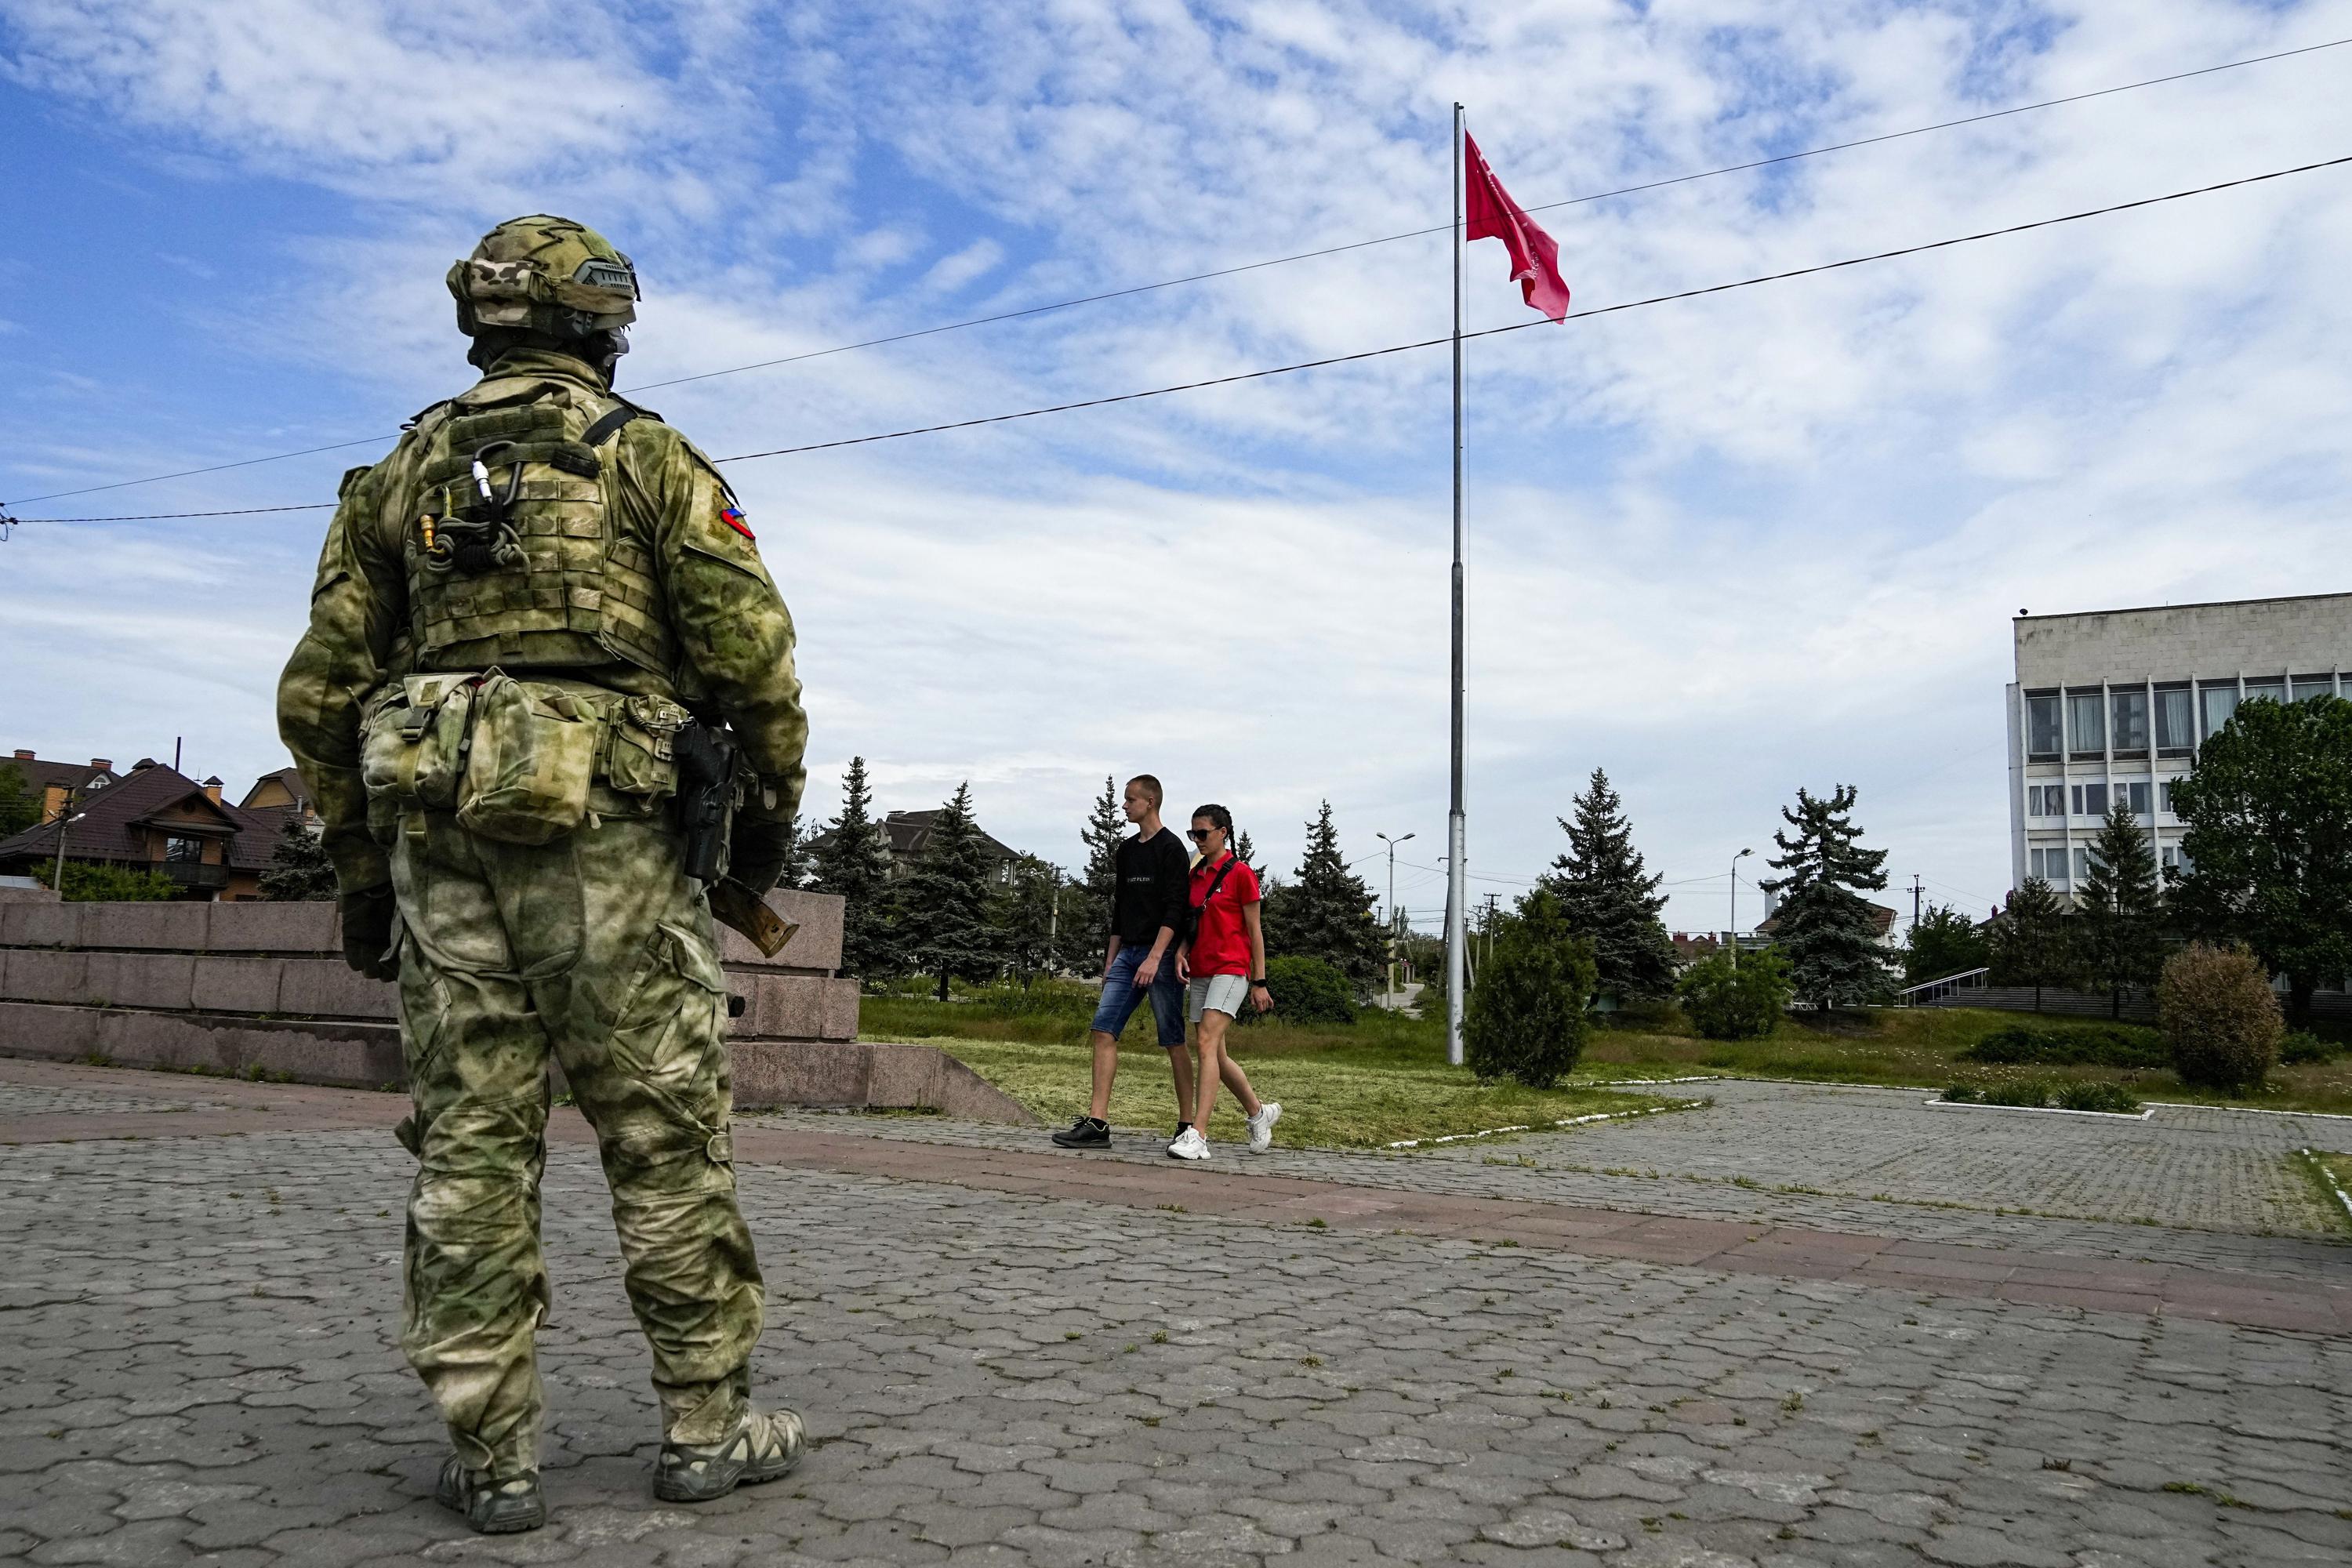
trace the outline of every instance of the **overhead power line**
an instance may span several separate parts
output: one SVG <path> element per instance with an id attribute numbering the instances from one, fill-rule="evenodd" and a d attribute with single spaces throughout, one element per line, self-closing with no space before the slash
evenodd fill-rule
<path id="1" fill-rule="evenodd" d="M 1731 281 L 1684 289 L 1569 313 L 1565 320 L 1583 320 L 1812 276 L 2121 213 L 2352 163 L 2351 154 L 2104 206 Z M 1427 349 L 1451 342 L 1450 335 L 1142 390 L 927 426 L 730 456 L 714 461 L 730 463 L 800 454 L 1004 423 L 1224 385 Z M 216 511 L 103 517 L 14 520 L 19 521 L 93 522 L 223 516 L 313 508 L 297 506 L 236 509 Z M 1465 339 L 1497 336 L 1552 324 L 1541 319 L 1464 333 Z"/>
<path id="2" fill-rule="evenodd" d="M 632 394 L 789 364 L 1089 305 L 1451 231 L 1448 224 L 1349 242 L 1006 311 L 829 346 L 771 359 L 646 384 L 625 390 Z M 1531 212 L 1548 211 L 1643 193 L 2116 95 L 2352 45 L 2350 37 L 1893 132 L 1570 197 L 1527 208 Z M 394 436 L 371 436 L 281 453 L 33 496 L 5 504 L 20 505 L 229 470 L 395 439 Z"/>

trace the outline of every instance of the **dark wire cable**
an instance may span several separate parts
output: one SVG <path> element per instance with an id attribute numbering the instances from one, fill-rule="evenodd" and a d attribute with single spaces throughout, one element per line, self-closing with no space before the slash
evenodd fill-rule
<path id="1" fill-rule="evenodd" d="M 1450 231 L 1450 224 L 1361 240 L 1063 300 L 800 353 L 625 388 L 631 394 L 768 368 L 1037 315 Z M 2345 47 L 2352 38 L 2342 38 L 1930 124 L 1538 205 L 1526 210 L 1538 212 L 1604 200 L 1942 131 Z M 373 436 L 273 455 L 30 497 L 8 504 L 26 504 L 212 473 L 394 439 L 389 436 Z"/>
<path id="2" fill-rule="evenodd" d="M 2352 154 L 2091 209 L 1714 285 L 1697 287 L 1568 313 L 1564 321 L 1577 321 L 1790 280 L 2134 210 L 2352 163 Z M 1229 384 L 1441 346 L 1453 341 L 1449 335 L 1139 391 L 887 432 L 729 456 L 713 461 L 730 463 L 819 451 L 998 424 Z M 217 511 L 112 517 L 16 520 L 20 521 L 92 522 L 222 516 L 325 508 L 333 502 L 305 505 L 239 509 Z M 1507 334 L 1553 324 L 1543 319 L 1463 333 L 1465 340 Z"/>

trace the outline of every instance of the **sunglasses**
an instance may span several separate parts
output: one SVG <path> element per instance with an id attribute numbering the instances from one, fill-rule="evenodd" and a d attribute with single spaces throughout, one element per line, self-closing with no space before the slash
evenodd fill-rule
<path id="1" fill-rule="evenodd" d="M 1187 837 L 1196 842 L 1204 842 L 1217 829 L 1202 830 L 1194 829 L 1188 831 Z"/>

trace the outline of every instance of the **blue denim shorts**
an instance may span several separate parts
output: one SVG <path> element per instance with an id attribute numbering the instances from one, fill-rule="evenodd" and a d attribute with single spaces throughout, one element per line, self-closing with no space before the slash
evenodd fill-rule
<path id="1" fill-rule="evenodd" d="M 1118 1038 L 1131 1016 L 1145 1000 L 1146 991 L 1135 984 L 1135 973 L 1150 951 L 1149 945 L 1122 945 L 1112 960 L 1105 978 L 1100 1003 L 1091 1024 L 1092 1030 Z M 1164 952 L 1149 993 L 1160 1047 L 1171 1049 L 1185 1044 L 1185 989 L 1177 977 L 1174 952 Z"/>

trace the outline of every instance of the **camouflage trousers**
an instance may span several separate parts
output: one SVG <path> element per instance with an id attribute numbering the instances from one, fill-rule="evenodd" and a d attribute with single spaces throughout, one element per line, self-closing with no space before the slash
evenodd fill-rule
<path id="1" fill-rule="evenodd" d="M 401 922 L 401 1027 L 415 1109 L 398 1136 L 420 1162 L 407 1211 L 402 1342 L 468 1467 L 503 1475 L 535 1467 L 544 1400 L 533 1336 L 550 1304 L 539 1233 L 551 1052 L 599 1141 L 631 1306 L 650 1345 L 667 1436 L 696 1443 L 722 1438 L 748 1394 L 748 1358 L 762 1325 L 763 1289 L 751 1237 L 737 1205 L 730 1147 L 725 990 L 707 904 L 680 868 L 682 839 L 667 818 L 610 819 L 541 847 L 493 842 L 463 830 L 453 816 L 430 811 L 408 821 L 393 852 Z"/>

